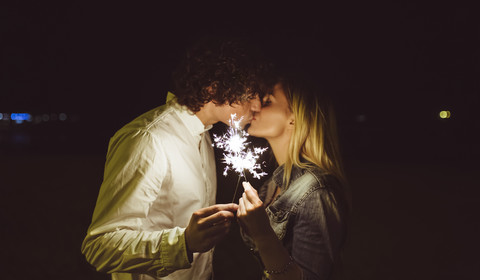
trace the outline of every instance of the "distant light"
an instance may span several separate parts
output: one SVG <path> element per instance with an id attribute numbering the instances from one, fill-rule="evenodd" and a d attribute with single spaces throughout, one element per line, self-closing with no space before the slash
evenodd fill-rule
<path id="1" fill-rule="evenodd" d="M 40 123 L 42 120 L 42 116 L 38 115 L 36 115 L 34 119 L 34 123 Z"/>
<path id="2" fill-rule="evenodd" d="M 439 117 L 442 119 L 447 119 L 451 117 L 451 112 L 449 111 L 442 111 L 439 113 Z"/>
<path id="3" fill-rule="evenodd" d="M 42 115 L 42 119 L 44 122 L 48 122 L 50 120 L 50 116 L 48 114 L 44 114 Z"/>
<path id="4" fill-rule="evenodd" d="M 0 114 L 0 120 L 4 119 L 3 118 L 3 114 L 1 112 Z"/>
<path id="5" fill-rule="evenodd" d="M 3 118 L 2 119 L 6 121 L 10 120 L 10 114 L 8 113 L 3 113 Z"/>
<path id="6" fill-rule="evenodd" d="M 65 121 L 67 119 L 67 115 L 64 113 L 60 113 L 59 116 L 59 120 L 61 121 Z"/>
<path id="7" fill-rule="evenodd" d="M 18 123 L 22 123 L 23 121 L 27 121 L 31 120 L 32 117 L 31 114 L 27 113 L 12 113 L 10 117 L 10 118 Z"/>

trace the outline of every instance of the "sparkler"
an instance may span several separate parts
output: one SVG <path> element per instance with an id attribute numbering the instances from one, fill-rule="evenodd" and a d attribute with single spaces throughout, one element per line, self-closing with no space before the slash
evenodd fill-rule
<path id="1" fill-rule="evenodd" d="M 224 156 L 223 161 L 226 165 L 223 175 L 227 177 L 228 171 L 232 170 L 240 175 L 239 176 L 232 201 L 232 203 L 235 198 L 241 177 L 243 177 L 247 182 L 245 175 L 245 170 L 251 173 L 253 177 L 259 179 L 268 173 L 262 171 L 260 163 L 256 163 L 261 154 L 262 154 L 268 149 L 267 147 L 263 148 L 253 147 L 253 150 L 246 147 L 251 143 L 246 141 L 249 135 L 246 131 L 242 130 L 240 124 L 244 117 L 241 117 L 238 121 L 236 118 L 236 114 L 232 114 L 229 122 L 230 126 L 226 133 L 221 136 L 213 135 L 216 147 L 224 150 Z"/>

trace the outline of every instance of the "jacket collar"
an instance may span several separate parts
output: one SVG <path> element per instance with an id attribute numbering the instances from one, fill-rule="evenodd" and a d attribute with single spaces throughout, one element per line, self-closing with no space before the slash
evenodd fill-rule
<path id="1" fill-rule="evenodd" d="M 273 172 L 272 179 L 278 187 L 279 186 L 284 187 L 283 181 L 284 171 L 284 164 L 280 166 Z M 303 169 L 295 165 L 292 165 L 292 169 L 289 183 L 292 181 L 296 180 L 297 178 L 301 176 L 305 173 L 305 169 Z"/>

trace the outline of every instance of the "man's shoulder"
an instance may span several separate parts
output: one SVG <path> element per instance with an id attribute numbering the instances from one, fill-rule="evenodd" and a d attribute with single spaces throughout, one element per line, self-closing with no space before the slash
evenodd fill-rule
<path id="1" fill-rule="evenodd" d="M 121 130 L 134 131 L 157 132 L 171 129 L 171 127 L 176 125 L 178 121 L 176 116 L 174 113 L 176 107 L 169 104 L 164 104 L 164 105 L 157 107 L 146 112 L 136 118 L 124 126 Z"/>
<path id="2" fill-rule="evenodd" d="M 175 127 L 176 122 L 175 118 L 175 114 L 173 114 L 173 108 L 167 104 L 166 104 L 150 110 L 137 117 L 122 127 L 112 136 L 111 141 L 115 142 L 126 137 L 130 138 L 133 136 L 137 136 L 141 135 L 145 136 L 150 135 L 148 136 L 155 138 L 162 137 L 171 133 L 172 127 Z"/>

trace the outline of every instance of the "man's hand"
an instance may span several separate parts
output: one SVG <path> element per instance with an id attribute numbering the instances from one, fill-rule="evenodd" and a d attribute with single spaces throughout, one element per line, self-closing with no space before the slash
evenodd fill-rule
<path id="1" fill-rule="evenodd" d="M 205 252 L 209 250 L 225 236 L 229 231 L 231 223 L 235 216 L 234 213 L 238 210 L 238 205 L 231 203 L 233 204 L 219 204 L 204 208 L 201 209 L 193 213 L 188 226 L 185 231 L 185 235 L 187 246 L 187 250 L 192 253 L 197 252 Z"/>

